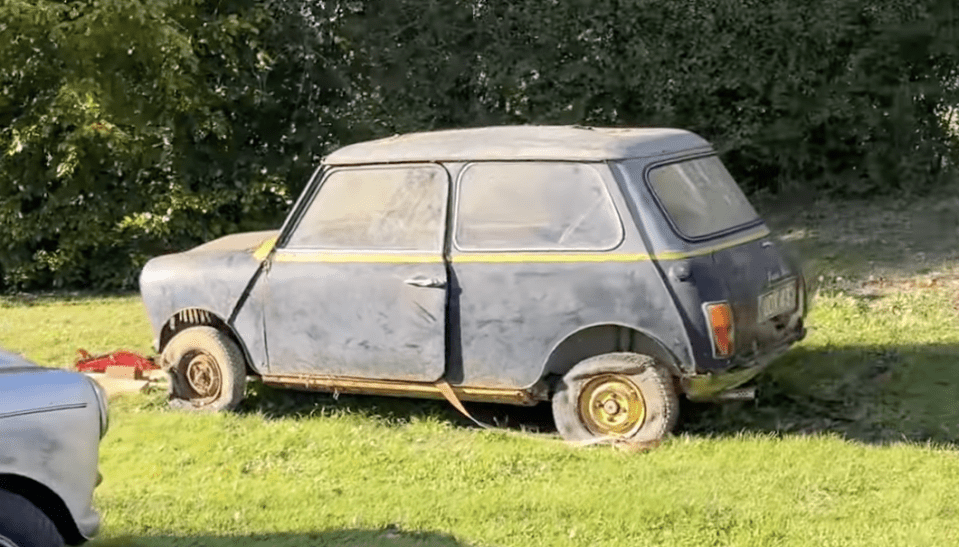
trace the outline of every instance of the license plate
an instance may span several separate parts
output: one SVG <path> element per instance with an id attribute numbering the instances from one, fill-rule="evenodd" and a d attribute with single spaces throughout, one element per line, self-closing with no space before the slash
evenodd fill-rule
<path id="1" fill-rule="evenodd" d="M 788 283 L 780 286 L 760 296 L 759 301 L 759 321 L 762 322 L 781 314 L 795 310 L 797 303 L 797 283 L 793 280 Z"/>

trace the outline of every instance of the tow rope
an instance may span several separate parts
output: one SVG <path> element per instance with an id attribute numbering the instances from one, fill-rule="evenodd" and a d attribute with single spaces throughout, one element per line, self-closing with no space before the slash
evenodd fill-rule
<path id="1" fill-rule="evenodd" d="M 494 429 L 494 427 L 479 421 L 474 417 L 469 412 L 458 398 L 450 385 L 446 380 L 441 378 L 434 384 L 447 401 L 459 411 L 463 415 L 478 426 L 484 429 Z"/>

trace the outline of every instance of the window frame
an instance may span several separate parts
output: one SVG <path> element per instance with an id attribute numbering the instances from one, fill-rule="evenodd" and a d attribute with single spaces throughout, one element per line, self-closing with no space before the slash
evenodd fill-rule
<path id="1" fill-rule="evenodd" d="M 490 160 L 488 161 L 472 161 L 465 164 L 458 172 L 454 184 L 454 194 L 450 209 L 449 237 L 453 248 L 457 251 L 464 253 L 600 253 L 614 250 L 622 245 L 626 237 L 626 232 L 621 213 L 610 190 L 607 178 L 596 165 L 601 165 L 609 169 L 606 162 L 561 161 L 553 160 Z M 475 166 L 491 164 L 517 165 L 522 164 L 552 164 L 575 165 L 588 169 L 595 175 L 609 208 L 612 212 L 612 218 L 618 232 L 615 242 L 607 246 L 599 247 L 566 247 L 534 248 L 518 246 L 502 247 L 476 246 L 464 247 L 459 240 L 458 234 L 461 223 L 461 206 L 463 180 L 466 173 Z"/>
<path id="2" fill-rule="evenodd" d="M 282 229 L 278 248 L 290 253 L 307 252 L 324 252 L 346 254 L 360 253 L 365 254 L 425 254 L 434 253 L 443 256 L 446 247 L 451 188 L 451 179 L 449 171 L 441 164 L 433 162 L 414 162 L 410 163 L 348 165 L 340 166 L 323 164 L 317 171 L 311 181 L 312 186 L 306 189 L 294 209 L 295 218 L 290 218 Z M 408 169 L 425 169 L 438 171 L 445 180 L 445 193 L 441 200 L 443 210 L 439 216 L 439 248 L 426 250 L 413 248 L 395 249 L 356 246 L 356 247 L 301 246 L 291 247 L 289 243 L 317 198 L 331 177 L 339 172 Z"/>
<path id="3" fill-rule="evenodd" d="M 680 229 L 673 217 L 660 198 L 650 180 L 650 173 L 655 169 L 686 162 L 713 157 L 719 159 L 719 155 L 714 152 L 707 152 L 674 157 L 664 160 L 650 163 L 643 167 L 642 175 L 642 182 L 662 215 L 674 233 L 683 240 L 691 243 L 695 243 L 717 239 L 763 224 L 762 216 L 756 211 L 757 215 L 755 219 L 735 225 L 725 229 L 700 236 L 689 236 Z M 733 182 L 744 196 L 751 207 L 755 208 L 733 178 Z M 619 162 L 635 161 L 639 158 L 625 158 Z"/>

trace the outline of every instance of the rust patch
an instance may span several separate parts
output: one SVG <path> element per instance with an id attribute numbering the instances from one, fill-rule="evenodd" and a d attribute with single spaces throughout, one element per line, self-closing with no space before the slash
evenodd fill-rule
<path id="1" fill-rule="evenodd" d="M 446 399 L 441 389 L 434 383 L 363 379 L 359 378 L 290 374 L 269 374 L 261 376 L 263 383 L 270 386 L 285 387 L 350 394 L 413 397 L 435 399 Z M 529 406 L 537 402 L 527 390 L 463 386 L 450 386 L 458 399 L 464 401 L 502 403 Z"/>

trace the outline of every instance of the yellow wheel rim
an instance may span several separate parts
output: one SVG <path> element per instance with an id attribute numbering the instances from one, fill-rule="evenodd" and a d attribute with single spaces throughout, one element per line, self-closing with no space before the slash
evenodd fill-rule
<path id="1" fill-rule="evenodd" d="M 618 374 L 602 374 L 588 381 L 580 392 L 578 403 L 578 409 L 582 422 L 592 433 L 602 436 L 631 436 L 643 425 L 646 415 L 645 402 L 639 387 L 626 376 Z"/>

